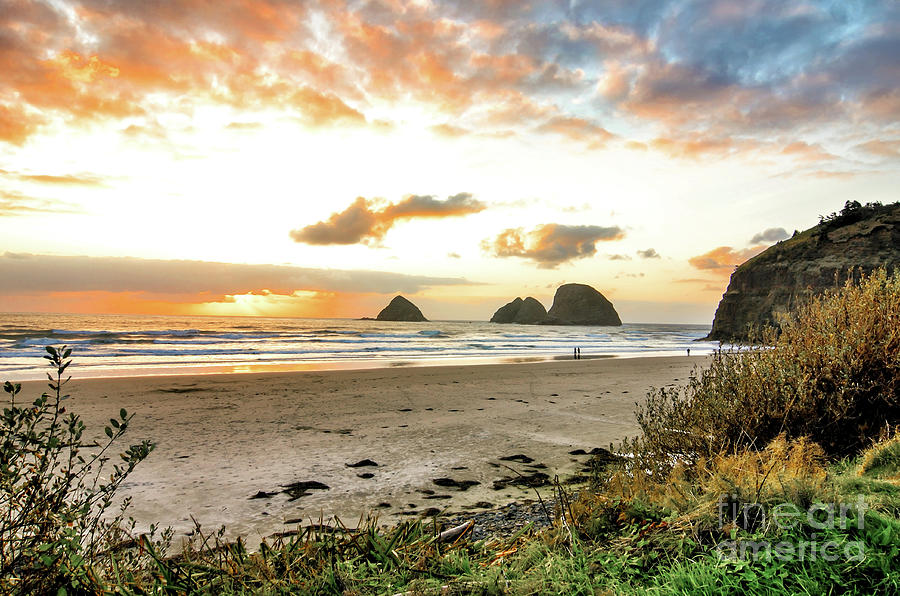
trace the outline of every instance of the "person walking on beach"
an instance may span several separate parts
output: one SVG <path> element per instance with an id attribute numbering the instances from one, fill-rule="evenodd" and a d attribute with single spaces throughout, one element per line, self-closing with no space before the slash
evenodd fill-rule
<path id="1" fill-rule="evenodd" d="M 689 358 L 690 354 L 690 348 L 687 348 L 687 355 Z"/>

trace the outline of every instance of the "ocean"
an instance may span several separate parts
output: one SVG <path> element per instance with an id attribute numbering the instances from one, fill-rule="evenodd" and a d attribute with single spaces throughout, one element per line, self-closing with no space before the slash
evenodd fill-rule
<path id="1" fill-rule="evenodd" d="M 48 345 L 69 345 L 74 361 L 68 372 L 75 378 L 98 377 L 366 368 L 395 366 L 511 362 L 571 358 L 575 347 L 581 348 L 582 358 L 684 355 L 689 348 L 692 355 L 708 354 L 719 348 L 719 343 L 696 341 L 709 333 L 708 325 L 632 324 L 612 327 L 503 325 L 484 322 L 438 321 L 416 323 L 339 319 L 322 319 L 36 314 L 1 314 L 0 319 L 0 381 L 21 381 L 45 378 L 46 362 L 42 357 Z"/>

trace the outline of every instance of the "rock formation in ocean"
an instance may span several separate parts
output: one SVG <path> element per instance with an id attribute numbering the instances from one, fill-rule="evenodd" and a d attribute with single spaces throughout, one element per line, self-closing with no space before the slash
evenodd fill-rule
<path id="1" fill-rule="evenodd" d="M 529 296 L 524 300 L 518 297 L 511 302 L 498 309 L 489 322 L 498 323 L 536 324 L 541 322 L 547 317 L 547 312 L 543 305 L 534 298 Z"/>
<path id="2" fill-rule="evenodd" d="M 403 321 L 420 322 L 427 321 L 420 309 L 407 299 L 400 295 L 396 295 L 391 301 L 378 315 L 376 319 L 380 321 Z"/>
<path id="3" fill-rule="evenodd" d="M 542 322 L 547 316 L 547 311 L 543 305 L 536 299 L 530 296 L 525 298 L 513 322 L 523 324 L 536 324 Z"/>
<path id="4" fill-rule="evenodd" d="M 553 303 L 543 324 L 618 326 L 622 324 L 620 318 L 612 304 L 600 292 L 588 285 L 571 283 L 562 285 L 557 289 Z"/>
<path id="5" fill-rule="evenodd" d="M 749 326 L 777 325 L 792 310 L 814 295 L 843 284 L 850 272 L 855 276 L 883 265 L 890 270 L 900 265 L 900 202 L 889 205 L 869 204 L 864 206 L 856 202 L 848 202 L 842 211 L 823 218 L 818 225 L 772 246 L 760 254 L 737 267 L 718 306 L 709 339 L 724 341 L 746 339 Z"/>
<path id="6" fill-rule="evenodd" d="M 518 312 L 521 308 L 523 301 L 520 297 L 516 297 L 514 300 L 499 308 L 490 319 L 490 323 L 497 323 L 506 324 L 513 323 Z"/>

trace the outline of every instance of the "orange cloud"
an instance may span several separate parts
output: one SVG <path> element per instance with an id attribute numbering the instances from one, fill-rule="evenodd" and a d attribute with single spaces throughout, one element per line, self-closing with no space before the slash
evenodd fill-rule
<path id="1" fill-rule="evenodd" d="M 605 71 L 598 84 L 597 89 L 600 94 L 607 99 L 613 101 L 617 101 L 626 97 L 629 93 L 631 84 L 629 74 L 626 69 L 615 63 L 607 63 Z"/>
<path id="2" fill-rule="evenodd" d="M 688 262 L 694 267 L 701 270 L 707 270 L 720 275 L 730 275 L 734 267 L 739 265 L 764 251 L 768 246 L 761 245 L 745 249 L 737 250 L 729 246 L 721 246 L 700 255 L 690 258 Z"/>
<path id="3" fill-rule="evenodd" d="M 624 230 L 617 226 L 605 227 L 590 225 L 581 225 L 543 224 L 528 232 L 520 228 L 506 229 L 493 239 L 487 239 L 482 242 L 482 249 L 495 257 L 517 257 L 529 259 L 537 263 L 538 267 L 552 269 L 563 263 L 573 260 L 590 257 L 596 254 L 596 242 L 619 240 L 625 236 Z"/>
<path id="4" fill-rule="evenodd" d="M 355 87 L 347 82 L 353 77 L 345 66 L 331 61 L 316 53 L 309 50 L 294 50 L 287 53 L 281 61 L 282 66 L 289 72 L 295 72 L 315 88 L 331 90 L 335 92 L 339 90 L 344 94 L 357 95 L 354 91 Z"/>
<path id="5" fill-rule="evenodd" d="M 568 138 L 572 140 L 588 143 L 592 147 L 599 147 L 615 136 L 601 126 L 585 119 L 574 117 L 556 116 L 539 126 L 538 130 L 542 132 L 551 132 Z"/>
<path id="6" fill-rule="evenodd" d="M 890 122 L 896 122 L 900 114 L 900 90 L 894 89 L 880 89 L 864 95 L 859 102 L 859 108 L 862 113 L 867 116 Z"/>
<path id="7" fill-rule="evenodd" d="M 479 212 L 487 208 L 484 203 L 475 199 L 468 193 L 460 193 L 441 201 L 429 195 L 411 195 L 399 202 L 380 207 L 377 202 L 358 197 L 352 204 L 343 211 L 333 214 L 328 220 L 290 231 L 291 238 L 297 242 L 316 245 L 347 244 L 367 243 L 380 241 L 396 222 L 402 219 L 448 217 L 461 216 Z"/>
<path id="8" fill-rule="evenodd" d="M 900 157 L 900 140 L 886 140 L 876 139 L 857 145 L 856 148 L 874 156 L 891 158 Z"/>
<path id="9" fill-rule="evenodd" d="M 455 138 L 464 136 L 470 133 L 467 129 L 449 124 L 444 123 L 432 126 L 429 128 L 433 133 L 439 136 L 450 138 Z"/>
<path id="10" fill-rule="evenodd" d="M 755 141 L 744 139 L 725 138 L 698 134 L 692 134 L 681 137 L 671 138 L 660 137 L 650 141 L 649 146 L 672 157 L 687 159 L 698 159 L 709 156 L 724 158 L 736 154 L 757 149 L 761 146 Z M 628 148 L 639 149 L 640 144 L 630 143 Z"/>
<path id="11" fill-rule="evenodd" d="M 291 98 L 291 103 L 301 111 L 303 121 L 307 124 L 315 127 L 338 124 L 366 124 L 366 118 L 362 113 L 350 107 L 334 94 L 328 93 L 320 93 L 309 88 L 303 88 L 296 91 Z"/>
<path id="12" fill-rule="evenodd" d="M 862 171 L 841 171 L 821 170 L 817 170 L 806 173 L 805 175 L 810 177 L 824 179 L 847 179 L 855 177 L 863 173 Z"/>
<path id="13" fill-rule="evenodd" d="M 78 211 L 73 206 L 65 202 L 49 199 L 32 197 L 15 191 L 0 190 L 0 217 L 13 216 L 21 216 L 36 213 L 73 213 Z"/>
<path id="14" fill-rule="evenodd" d="M 488 85 L 514 86 L 520 84 L 532 75 L 539 71 L 539 66 L 533 58 L 520 54 L 511 54 L 495 55 L 481 53 L 470 56 L 469 65 L 475 68 L 477 72 L 476 76 Z"/>
<path id="15" fill-rule="evenodd" d="M 806 162 L 811 162 L 832 160 L 837 158 L 826 151 L 818 144 L 811 144 L 801 141 L 797 141 L 789 144 L 784 147 L 781 152 L 782 154 L 794 157 Z"/>
<path id="16" fill-rule="evenodd" d="M 66 50 L 45 62 L 56 68 L 60 76 L 72 81 L 82 83 L 89 83 L 101 77 L 108 77 L 115 78 L 119 76 L 119 69 L 102 61 L 95 55 L 86 58 L 71 50 Z"/>
<path id="17" fill-rule="evenodd" d="M 72 186 L 103 186 L 103 180 L 99 177 L 87 174 L 73 175 L 72 174 L 64 175 L 30 174 L 16 174 L 15 177 L 20 180 L 44 184 Z"/>
<path id="18" fill-rule="evenodd" d="M 4 141 L 19 146 L 23 145 L 27 138 L 33 134 L 37 129 L 42 119 L 31 117 L 20 107 L 10 107 L 0 104 L 0 141 Z"/>
<path id="19" fill-rule="evenodd" d="M 0 33 L 0 141 L 21 145 L 46 122 L 62 120 L 70 126 L 138 115 L 152 121 L 163 110 L 186 112 L 211 102 L 247 111 L 296 111 L 308 126 L 387 126 L 366 116 L 377 105 L 420 104 L 440 122 L 452 115 L 453 126 L 485 135 L 511 134 L 509 128 L 558 136 L 599 147 L 613 135 L 596 120 L 611 114 L 640 119 L 658 127 L 655 148 L 673 157 L 729 155 L 761 146 L 810 162 L 833 158 L 818 146 L 795 143 L 776 148 L 764 137 L 817 124 L 896 121 L 900 109 L 900 94 L 892 83 L 897 79 L 887 25 L 828 48 L 811 42 L 812 23 L 773 7 L 771 17 L 792 24 L 750 54 L 723 49 L 753 46 L 757 10 L 719 2 L 708 11 L 687 7 L 659 14 L 656 8 L 641 9 L 626 18 L 629 8 L 582 4 L 578 8 L 506 0 L 454 3 L 381 1 L 357 3 L 325 2 L 315 4 L 270 0 L 221 0 L 213 12 L 204 0 L 80 0 L 68 4 L 5 0 Z M 799 65 L 793 78 L 776 67 L 775 52 L 806 45 L 823 50 L 820 59 Z M 742 15 L 749 25 L 734 31 L 735 22 L 718 14 Z M 454 130 L 436 123 L 434 133 L 453 136 Z M 119 127 L 136 133 L 135 123 L 125 121 Z M 804 38 L 787 42 L 789 35 L 802 32 Z"/>

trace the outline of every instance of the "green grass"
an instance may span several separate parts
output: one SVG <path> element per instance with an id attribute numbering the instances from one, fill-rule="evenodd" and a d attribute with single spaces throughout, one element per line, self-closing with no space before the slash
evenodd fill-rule
<path id="1" fill-rule="evenodd" d="M 773 349 L 721 356 L 679 390 L 654 392 L 638 415 L 645 436 L 624 446 L 635 453 L 615 467 L 595 469 L 593 478 L 571 500 L 559 484 L 555 525 L 539 533 L 527 529 L 513 536 L 474 542 L 441 543 L 439 523 L 407 522 L 385 530 L 373 522 L 357 530 L 308 528 L 298 535 L 270 540 L 251 553 L 241 542 L 225 543 L 222 532 L 206 535 L 199 526 L 179 557 L 166 556 L 168 542 L 152 536 L 130 536 L 126 529 L 95 524 L 96 500 L 107 507 L 116 485 L 153 447 L 147 443 L 130 448 L 110 482 L 96 491 L 75 465 L 83 427 L 75 417 L 61 425 L 61 380 L 68 351 L 48 354 L 57 374 L 55 392 L 24 408 L 16 398 L 19 387 L 5 385 L 12 401 L 0 420 L 0 543 L 0 590 L 15 593 L 111 594 L 523 594 L 844 594 L 859 595 L 900 593 L 900 435 L 890 435 L 900 417 L 900 277 L 881 271 L 803 308 L 775 340 Z M 123 435 L 130 417 L 123 410 L 107 431 L 111 443 Z M 57 514 L 43 515 L 31 503 L 55 505 Z M 88 542 L 83 528 L 99 530 L 103 539 Z M 776 511 L 800 512 L 782 524 Z"/>

